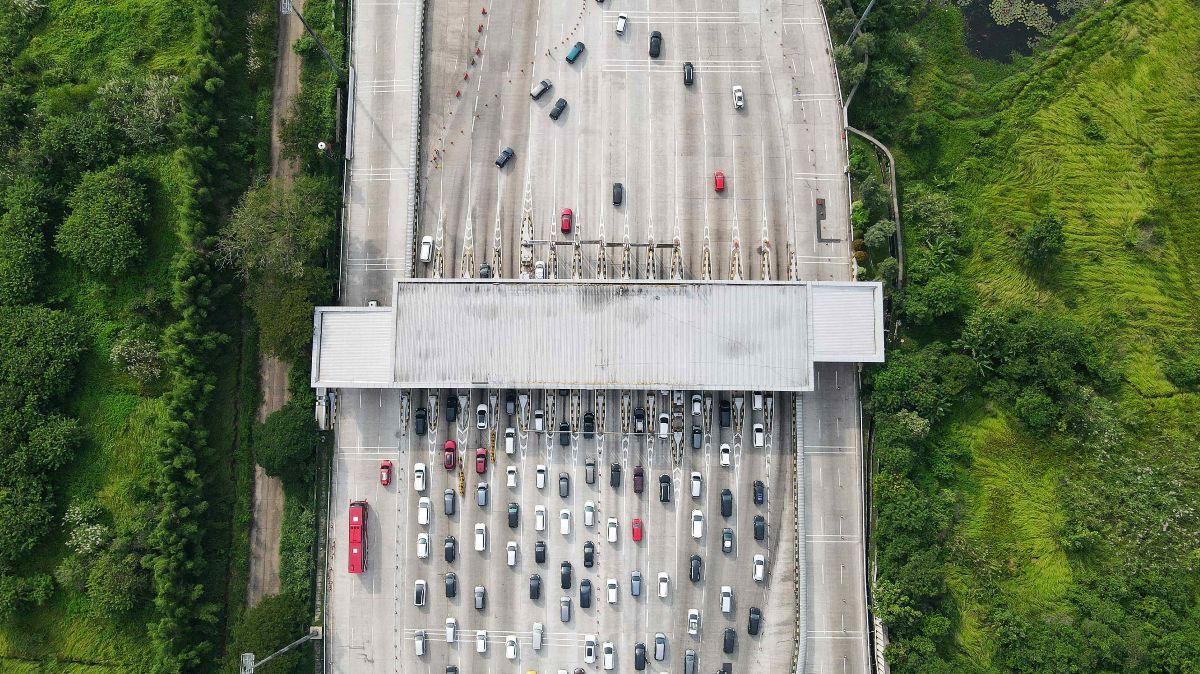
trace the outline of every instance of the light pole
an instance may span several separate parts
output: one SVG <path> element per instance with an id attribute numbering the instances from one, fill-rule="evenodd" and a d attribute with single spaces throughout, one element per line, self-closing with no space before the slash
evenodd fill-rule
<path id="1" fill-rule="evenodd" d="M 290 644 L 275 652 L 260 661 L 255 662 L 255 655 L 252 653 L 244 653 L 240 655 L 240 674 L 253 674 L 256 667 L 260 667 L 271 660 L 281 655 L 310 640 L 322 638 L 322 628 L 318 626 L 312 626 L 308 633 Z"/>

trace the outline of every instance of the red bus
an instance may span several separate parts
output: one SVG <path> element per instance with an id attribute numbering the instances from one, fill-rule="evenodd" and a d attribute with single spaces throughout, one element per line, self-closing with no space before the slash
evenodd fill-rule
<path id="1" fill-rule="evenodd" d="M 351 501 L 349 509 L 349 573 L 356 574 L 364 572 L 367 567 L 367 523 L 368 509 L 366 501 Z"/>

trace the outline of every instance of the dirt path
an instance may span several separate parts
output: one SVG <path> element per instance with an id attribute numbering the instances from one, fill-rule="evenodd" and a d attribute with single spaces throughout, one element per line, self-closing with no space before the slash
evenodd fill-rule
<path id="1" fill-rule="evenodd" d="M 279 593 L 280 540 L 284 505 L 284 496 L 281 481 L 268 475 L 256 464 L 250 540 L 250 565 L 247 604 L 253 608 L 263 597 Z M 296 169 L 292 162 L 282 161 L 281 154 L 280 131 L 282 122 L 299 90 L 300 58 L 291 48 L 304 30 L 295 15 L 282 15 L 277 40 L 277 59 L 273 92 L 272 127 L 270 151 L 272 180 L 287 185 L 292 183 Z M 258 422 L 264 421 L 269 414 L 281 408 L 289 398 L 287 387 L 288 365 L 280 360 L 264 356 L 260 360 L 260 405 L 257 414 Z M 303 0 L 292 0 L 293 6 L 303 11 Z"/>

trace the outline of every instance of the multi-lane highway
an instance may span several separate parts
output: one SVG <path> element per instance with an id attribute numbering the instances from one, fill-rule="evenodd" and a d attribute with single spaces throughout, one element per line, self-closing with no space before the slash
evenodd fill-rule
<path id="1" fill-rule="evenodd" d="M 706 400 L 701 420 L 690 416 L 690 391 L 683 394 L 684 441 L 654 437 L 657 411 L 676 412 L 671 396 L 654 391 L 530 391 L 510 417 L 500 391 L 344 390 L 339 400 L 329 531 L 326 661 L 331 672 L 444 672 L 598 670 L 603 662 L 584 663 L 584 635 L 613 643 L 617 671 L 632 671 L 634 644 L 647 644 L 650 671 L 684 672 L 684 652 L 693 648 L 701 672 L 732 662 L 737 670 L 863 672 L 867 669 L 862 555 L 861 455 L 855 371 L 851 365 L 820 365 L 814 393 L 771 396 L 771 409 L 753 410 L 751 392 L 726 392 Z M 849 279 L 852 275 L 840 106 L 821 10 L 816 0 L 539 1 L 403 0 L 395 3 L 356 3 L 352 16 L 355 86 L 342 271 L 342 304 L 385 303 L 394 276 L 478 276 L 484 262 L 494 276 L 519 277 L 542 262 L 548 276 L 567 278 Z M 369 568 L 361 576 L 346 573 L 346 503 L 369 501 Z M 745 400 L 741 431 L 718 424 L 716 404 Z M 457 441 L 459 470 L 442 469 L 445 440 Z M 645 409 L 649 433 L 629 433 L 634 407 Z M 751 605 L 763 612 L 762 632 L 751 637 L 746 626 Z M 418 260 L 418 242 L 427 235 L 436 242 L 431 263 Z M 445 419 L 447 396 L 461 399 L 463 414 L 455 423 Z M 480 445 L 490 450 L 487 471 L 476 475 L 473 454 Z M 653 639 L 659 631 L 667 637 L 666 660 L 653 661 Z M 731 518 L 720 516 L 719 495 L 727 487 L 735 500 Z M 752 448 L 752 424 L 769 426 L 764 449 Z M 418 498 L 431 498 L 431 522 L 417 524 Z M 703 579 L 688 581 L 691 554 L 703 558 Z M 582 414 L 596 414 L 597 437 L 583 437 Z M 580 609 L 580 582 L 592 581 L 593 605 Z M 751 499 L 754 480 L 763 480 L 768 501 L 759 507 Z M 426 491 L 414 493 L 415 464 L 426 465 Z M 646 492 L 633 494 L 631 473 L 644 466 Z M 475 524 L 487 527 L 486 550 L 473 550 Z M 529 89 L 546 77 L 554 88 L 534 102 Z M 721 612 L 719 589 L 733 587 L 732 613 Z M 560 589 L 560 562 L 573 564 L 572 586 Z M 652 30 L 664 36 L 659 58 L 647 54 Z M 691 510 L 705 516 L 701 538 L 691 537 Z M 698 634 L 688 634 L 687 613 L 695 607 L 702 618 Z M 380 485 L 380 461 L 393 461 L 393 483 Z M 755 553 L 767 560 L 762 583 L 751 576 Z M 658 501 L 658 477 L 672 481 L 670 502 Z M 642 597 L 630 596 L 630 573 L 644 576 Z M 738 633 L 732 654 L 721 652 L 726 627 Z M 424 606 L 413 605 L 416 580 L 429 586 Z M 766 540 L 754 540 L 754 515 L 768 522 Z M 702 473 L 701 497 L 690 497 L 690 472 Z M 416 434 L 416 409 L 430 413 L 426 434 Z M 519 504 L 519 527 L 507 528 L 508 503 Z M 487 428 L 475 428 L 474 409 L 488 405 Z M 445 536 L 457 540 L 456 561 L 444 560 Z M 704 429 L 701 450 L 690 448 L 693 422 Z M 541 575 L 541 598 L 530 600 L 529 576 Z M 583 545 L 595 543 L 595 567 L 583 566 Z M 543 648 L 532 648 L 534 622 L 545 626 Z M 417 558 L 417 535 L 428 534 L 429 557 Z M 516 429 L 515 452 L 504 453 L 504 430 Z M 516 155 L 502 170 L 493 163 L 506 146 Z M 535 507 L 547 509 L 546 531 L 535 530 Z M 474 609 L 475 586 L 487 588 L 486 608 Z M 574 211 L 571 232 L 560 231 L 562 208 Z M 597 524 L 584 527 L 584 505 L 594 502 Z M 580 40 L 587 47 L 573 65 L 564 56 Z M 547 115 L 559 97 L 569 105 L 557 121 Z M 588 458 L 597 461 L 596 484 L 583 479 Z M 722 553 L 721 529 L 733 529 L 733 549 Z M 621 487 L 609 486 L 612 462 L 622 466 Z M 570 621 L 559 619 L 562 596 L 573 600 Z M 416 631 L 426 630 L 426 655 L 416 656 Z M 533 412 L 541 409 L 548 433 L 533 431 Z M 607 579 L 618 581 L 619 601 L 608 604 Z M 446 643 L 446 618 L 457 621 L 456 643 Z M 478 482 L 488 482 L 488 505 L 477 506 Z M 617 543 L 607 541 L 607 518 L 618 520 Z M 518 636 L 516 659 L 507 659 L 504 640 Z M 731 466 L 720 466 L 719 446 L 731 444 Z M 632 541 L 632 519 L 641 518 L 646 537 Z M 658 598 L 658 573 L 669 574 L 668 595 Z M 458 595 L 446 597 L 446 574 L 455 573 Z M 455 493 L 455 513 L 444 514 L 445 489 Z M 558 473 L 568 473 L 569 496 L 558 495 Z M 570 512 L 571 534 L 561 535 L 559 513 Z M 548 483 L 535 487 L 536 466 L 547 466 Z M 624 184 L 623 203 L 613 205 L 612 183 Z M 508 542 L 519 546 L 514 567 L 506 564 Z M 476 653 L 477 630 L 487 631 L 485 653 Z M 538 540 L 546 542 L 546 562 L 533 559 Z M 558 424 L 569 425 L 568 446 L 559 445 Z M 734 108 L 733 86 L 744 90 L 745 106 Z M 684 84 L 683 63 L 693 64 L 694 83 Z M 424 56 L 415 51 L 424 14 Z M 420 124 L 420 152 L 414 152 L 414 121 Z M 628 18 L 623 35 L 614 32 L 620 15 Z M 722 192 L 713 185 L 717 170 L 726 178 Z M 424 68 L 421 92 L 415 86 L 416 67 Z M 516 468 L 516 485 L 508 486 L 507 468 Z"/>

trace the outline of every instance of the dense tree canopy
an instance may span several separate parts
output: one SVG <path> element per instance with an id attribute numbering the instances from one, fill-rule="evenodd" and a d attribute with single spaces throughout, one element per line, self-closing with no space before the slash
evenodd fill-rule
<path id="1" fill-rule="evenodd" d="M 114 277 L 124 273 L 142 256 L 144 245 L 141 234 L 149 217 L 149 202 L 145 185 L 129 168 L 118 165 L 101 171 L 85 174 L 79 186 L 73 191 L 68 200 L 71 212 L 59 230 L 56 239 L 56 248 L 63 255 L 100 276 Z"/>

